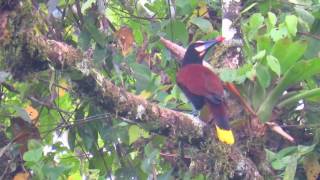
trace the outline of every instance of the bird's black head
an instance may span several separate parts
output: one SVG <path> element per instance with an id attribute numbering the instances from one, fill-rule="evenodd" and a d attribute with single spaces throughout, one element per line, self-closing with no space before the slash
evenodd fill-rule
<path id="1" fill-rule="evenodd" d="M 186 52 L 182 61 L 182 66 L 190 64 L 202 64 L 203 59 L 205 55 L 211 47 L 212 47 L 218 43 L 222 42 L 225 39 L 221 36 L 219 36 L 213 40 L 205 41 L 197 41 L 194 43 L 190 44 Z"/>

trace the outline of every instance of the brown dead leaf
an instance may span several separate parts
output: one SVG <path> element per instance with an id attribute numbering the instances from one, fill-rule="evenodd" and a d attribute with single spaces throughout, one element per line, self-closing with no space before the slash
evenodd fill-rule
<path id="1" fill-rule="evenodd" d="M 134 41 L 134 37 L 131 28 L 125 26 L 121 28 L 116 32 L 116 37 L 117 37 L 119 44 L 120 45 L 123 56 L 125 56 L 129 54 L 132 50 L 133 45 Z"/>
<path id="2" fill-rule="evenodd" d="M 29 180 L 30 174 L 27 172 L 19 172 L 21 173 L 17 173 L 14 177 L 13 180 Z"/>
<path id="3" fill-rule="evenodd" d="M 25 110 L 27 113 L 33 124 L 37 124 L 39 115 L 39 113 L 36 109 L 29 105 L 29 106 L 26 107 Z"/>
<path id="4" fill-rule="evenodd" d="M 16 143 L 21 145 L 20 147 L 20 151 L 21 155 L 23 155 L 25 151 L 26 152 L 28 148 L 27 149 L 28 140 L 33 139 L 40 139 L 40 134 L 38 128 L 36 127 L 32 124 L 26 121 L 19 117 L 14 117 L 16 118 L 11 118 L 11 127 L 14 138 L 12 141 Z"/>
<path id="5" fill-rule="evenodd" d="M 305 157 L 303 164 L 304 169 L 308 180 L 316 180 L 318 177 L 320 173 L 320 171 L 319 156 L 317 154 L 313 153 Z"/>

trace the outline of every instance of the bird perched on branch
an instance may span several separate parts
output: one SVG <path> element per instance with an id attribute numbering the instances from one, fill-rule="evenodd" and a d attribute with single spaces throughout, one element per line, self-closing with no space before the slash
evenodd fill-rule
<path id="1" fill-rule="evenodd" d="M 182 65 L 181 69 L 177 73 L 176 79 L 178 85 L 187 97 L 197 111 L 201 110 L 206 107 L 209 109 L 209 113 L 211 114 L 209 119 L 201 119 L 210 124 L 214 123 L 216 128 L 218 139 L 222 142 L 229 144 L 234 144 L 235 140 L 234 139 L 233 133 L 231 130 L 228 122 L 229 118 L 227 114 L 227 109 L 226 104 L 224 98 L 224 91 L 223 84 L 218 76 L 213 72 L 209 69 L 203 65 L 203 60 L 205 55 L 210 48 L 223 41 L 225 39 L 222 37 L 217 37 L 216 39 L 208 41 L 198 41 L 194 43 L 190 44 L 186 52 L 182 61 Z"/>

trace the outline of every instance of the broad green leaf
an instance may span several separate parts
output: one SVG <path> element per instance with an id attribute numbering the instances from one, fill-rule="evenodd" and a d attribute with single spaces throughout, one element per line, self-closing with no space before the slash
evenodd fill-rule
<path id="1" fill-rule="evenodd" d="M 105 43 L 105 37 L 102 32 L 99 31 L 97 27 L 94 23 L 95 21 L 91 19 L 94 19 L 90 17 L 86 17 L 85 19 L 84 17 L 84 26 L 88 32 L 89 32 L 91 36 L 95 41 L 98 44 L 102 47 L 104 47 Z"/>
<path id="2" fill-rule="evenodd" d="M 159 149 L 153 149 L 148 155 L 147 153 L 147 157 L 142 161 L 141 168 L 145 173 L 149 173 L 152 172 L 152 169 L 155 164 L 156 164 L 156 160 L 158 157 L 160 152 Z"/>
<path id="3" fill-rule="evenodd" d="M 320 61 L 319 57 L 314 59 L 308 60 L 298 62 L 292 67 L 288 70 L 280 80 L 276 87 L 270 92 L 265 100 L 261 105 L 257 113 L 261 121 L 264 122 L 268 121 L 271 116 L 272 110 L 273 108 L 276 104 L 279 98 L 282 94 L 288 87 L 289 86 L 302 80 L 309 78 L 315 74 L 319 73 L 320 71 Z"/>
<path id="4" fill-rule="evenodd" d="M 309 153 L 314 150 L 314 149 L 316 145 L 315 144 L 310 146 L 298 145 L 297 148 L 298 157 L 305 155 Z"/>
<path id="5" fill-rule="evenodd" d="M 283 180 L 294 180 L 295 175 L 298 161 L 298 158 L 294 156 L 291 156 L 287 166 L 285 170 Z"/>
<path id="6" fill-rule="evenodd" d="M 268 12 L 268 20 L 269 24 L 273 27 L 275 26 L 277 22 L 277 18 L 275 14 L 272 12 Z"/>
<path id="7" fill-rule="evenodd" d="M 90 33 L 86 30 L 82 30 L 80 33 L 78 40 L 78 45 L 81 49 L 85 51 L 86 50 L 91 46 L 90 42 L 91 38 L 90 37 Z"/>
<path id="8" fill-rule="evenodd" d="M 285 19 L 286 25 L 289 32 L 292 36 L 296 36 L 297 30 L 298 18 L 294 15 L 287 15 Z"/>
<path id="9" fill-rule="evenodd" d="M 249 22 L 249 24 L 251 29 L 258 29 L 263 25 L 264 19 L 264 18 L 261 13 L 255 13 L 250 17 Z"/>
<path id="10" fill-rule="evenodd" d="M 266 157 L 267 161 L 272 162 L 275 158 L 276 153 L 275 153 L 268 149 L 265 149 L 266 155 Z"/>
<path id="11" fill-rule="evenodd" d="M 113 144 L 114 142 L 118 142 L 119 140 L 124 143 L 127 144 L 129 144 L 128 130 L 128 127 L 126 123 L 123 124 L 119 123 L 112 126 L 110 127 L 105 123 L 100 127 L 99 132 L 102 138 L 106 144 Z"/>
<path id="12" fill-rule="evenodd" d="M 291 154 L 290 156 L 286 156 L 279 159 L 277 159 L 273 161 L 272 162 L 271 164 L 273 169 L 278 170 L 283 170 L 288 164 L 289 163 L 292 156 Z"/>
<path id="13" fill-rule="evenodd" d="M 267 58 L 267 63 L 271 70 L 277 74 L 279 77 L 281 73 L 281 71 L 280 64 L 278 60 L 278 59 L 271 55 L 268 55 Z"/>
<path id="14" fill-rule="evenodd" d="M 129 145 L 136 141 L 137 140 L 142 137 L 144 138 L 148 138 L 149 136 L 148 132 L 147 132 L 143 129 L 135 125 L 133 125 L 129 127 L 129 132 L 128 130 L 129 138 Z"/>
<path id="15" fill-rule="evenodd" d="M 144 38 L 143 40 L 143 35 L 144 29 L 143 25 L 135 21 L 129 21 L 128 24 L 129 26 L 132 30 L 135 42 L 140 46 L 142 45 Z M 159 31 L 160 27 L 159 28 L 159 23 L 157 22 L 153 22 L 150 24 L 150 28 L 154 27 L 152 26 L 157 26 L 157 29 L 153 32 L 155 32 Z"/>
<path id="16" fill-rule="evenodd" d="M 271 162 L 273 168 L 277 170 L 281 170 L 285 168 L 289 162 L 290 160 L 294 155 L 297 151 L 297 146 L 292 146 L 285 148 L 281 150 L 273 156 L 272 164 Z"/>
<path id="17" fill-rule="evenodd" d="M 269 36 L 265 36 L 267 35 L 263 36 L 258 36 L 257 39 L 257 49 L 259 52 L 265 50 L 266 52 L 270 52 L 272 47 L 272 41 Z"/>
<path id="18" fill-rule="evenodd" d="M 176 2 L 177 12 L 180 16 L 181 15 L 191 14 L 194 9 L 196 8 L 197 4 L 197 0 L 177 0 Z"/>
<path id="19" fill-rule="evenodd" d="M 270 36 L 272 39 L 272 40 L 276 42 L 277 41 L 283 39 L 288 36 L 288 31 L 284 24 L 280 24 L 278 28 L 273 28 L 270 32 Z"/>
<path id="20" fill-rule="evenodd" d="M 98 65 L 102 63 L 106 56 L 107 56 L 106 53 L 107 52 L 105 48 L 101 48 L 100 46 L 96 46 L 94 50 L 93 57 L 94 63 Z"/>
<path id="21" fill-rule="evenodd" d="M 44 173 L 45 171 L 45 176 L 49 179 L 51 180 L 55 179 L 59 179 L 58 177 L 65 171 L 71 168 L 67 167 L 68 166 L 58 166 L 44 165 L 43 170 Z"/>
<path id="22" fill-rule="evenodd" d="M 260 83 L 254 83 L 252 93 L 252 104 L 254 108 L 254 109 L 258 109 L 258 108 L 264 100 L 264 99 L 266 95 L 266 89 L 261 86 Z"/>
<path id="23" fill-rule="evenodd" d="M 256 67 L 256 74 L 259 82 L 263 88 L 265 88 L 269 87 L 269 86 L 271 82 L 271 76 L 268 70 L 268 68 L 263 65 L 262 66 L 261 64 Z"/>
<path id="24" fill-rule="evenodd" d="M 213 32 L 213 28 L 211 23 L 207 20 L 203 18 L 199 17 L 195 17 L 191 19 L 190 22 L 195 25 L 199 27 L 203 32 L 208 33 Z"/>
<path id="25" fill-rule="evenodd" d="M 263 51 L 259 51 L 256 55 L 252 57 L 252 61 L 253 60 L 256 61 L 254 60 L 259 60 L 265 57 L 266 53 L 266 50 L 261 50 Z"/>
<path id="26" fill-rule="evenodd" d="M 306 41 L 301 40 L 293 42 L 291 40 L 287 39 L 284 39 L 277 41 L 273 47 L 271 53 L 275 58 L 277 58 L 280 64 L 281 68 L 281 72 L 284 73 L 296 62 L 302 57 L 307 48 L 307 44 L 308 45 Z"/>
<path id="27" fill-rule="evenodd" d="M 178 42 L 182 42 L 183 44 L 187 44 L 188 40 L 188 33 L 186 27 L 186 26 L 182 21 L 176 20 L 172 20 L 174 21 L 168 21 L 167 25 L 164 28 L 164 32 L 166 33 L 166 37 L 173 41 L 177 43 Z"/>
<path id="28" fill-rule="evenodd" d="M 282 149 L 278 152 L 276 153 L 275 157 L 276 159 L 280 159 L 286 156 L 292 155 L 292 154 L 296 153 L 298 149 L 297 146 L 290 146 L 288 147 L 287 147 L 283 149 Z"/>
<path id="29" fill-rule="evenodd" d="M 84 12 L 96 3 L 96 0 L 87 0 L 85 1 L 84 2 L 81 6 L 81 13 L 84 14 L 86 13 Z"/>
<path id="30" fill-rule="evenodd" d="M 23 159 L 26 161 L 33 162 L 37 162 L 41 159 L 43 154 L 42 153 L 42 147 L 35 149 L 33 149 L 28 151 L 23 154 Z"/>
<path id="31" fill-rule="evenodd" d="M 151 73 L 148 67 L 142 64 L 135 63 L 131 63 L 131 65 L 130 65 L 133 70 L 133 75 L 137 81 L 136 84 L 136 89 L 137 93 L 139 93 L 144 90 L 148 88 L 149 84 L 152 80 L 151 75 Z"/>
<path id="32" fill-rule="evenodd" d="M 83 126 L 79 127 L 77 131 L 80 136 L 81 137 L 84 144 L 87 150 L 90 150 L 94 144 L 97 139 L 97 133 L 94 128 L 89 125 L 90 124 L 85 124 L 85 126 Z"/>

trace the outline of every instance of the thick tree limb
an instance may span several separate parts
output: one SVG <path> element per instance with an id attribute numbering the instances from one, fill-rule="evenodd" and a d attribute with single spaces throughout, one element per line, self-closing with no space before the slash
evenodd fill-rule
<path id="1" fill-rule="evenodd" d="M 45 51 L 51 61 L 59 66 L 68 66 L 73 67 L 87 74 L 84 80 L 75 81 L 78 90 L 81 94 L 86 93 L 87 96 L 95 97 L 95 101 L 102 106 L 106 111 L 131 120 L 140 123 L 156 124 L 161 130 L 166 129 L 167 135 L 177 138 L 182 137 L 189 137 L 183 139 L 191 139 L 191 145 L 194 141 L 197 145 L 199 140 L 203 139 L 203 132 L 204 124 L 201 122 L 191 118 L 183 113 L 160 107 L 157 105 L 149 102 L 116 86 L 110 81 L 102 76 L 98 71 L 91 67 L 90 60 L 85 60 L 86 58 L 77 50 L 70 46 L 63 43 L 47 39 L 43 37 L 35 37 L 31 34 L 28 34 L 30 41 L 32 47 L 36 47 Z M 240 169 L 245 176 L 252 178 L 259 178 L 261 177 L 254 164 L 251 160 L 244 157 L 239 149 L 233 147 L 229 158 L 236 167 L 234 168 Z M 78 64 L 87 63 L 87 68 L 84 68 Z M 183 49 L 181 46 L 179 50 Z"/>

